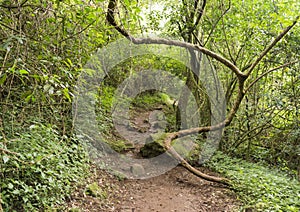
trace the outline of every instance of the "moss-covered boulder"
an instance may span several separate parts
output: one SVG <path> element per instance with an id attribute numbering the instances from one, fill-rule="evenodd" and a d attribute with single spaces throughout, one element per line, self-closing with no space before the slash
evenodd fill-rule
<path id="1" fill-rule="evenodd" d="M 141 148 L 140 152 L 142 156 L 146 158 L 150 158 L 155 157 L 167 151 L 164 145 L 165 138 L 166 140 L 167 133 L 157 133 L 152 135 L 146 140 L 146 144 Z M 193 141 L 193 140 L 187 137 L 183 137 L 185 138 L 180 138 L 175 140 L 172 142 L 172 146 L 178 154 L 189 161 L 197 160 L 196 158 L 197 150 L 197 146 Z"/>
<path id="2" fill-rule="evenodd" d="M 163 144 L 164 144 L 164 141 L 167 135 L 166 133 L 157 133 L 151 135 L 146 139 L 146 143 L 140 150 L 141 155 L 146 158 L 150 158 L 155 157 L 165 152 L 166 150 Z"/>
<path id="3" fill-rule="evenodd" d="M 155 129 L 160 129 L 164 130 L 166 127 L 168 123 L 165 121 L 155 121 L 150 124 L 152 124 L 152 128 Z"/>
<path id="4" fill-rule="evenodd" d="M 192 140 L 188 139 L 184 138 L 180 138 L 175 140 L 172 142 L 172 146 L 178 154 L 182 156 L 184 158 L 188 157 L 195 148 L 196 147 Z"/>
<path id="5" fill-rule="evenodd" d="M 138 164 L 133 164 L 130 168 L 131 173 L 135 176 L 137 177 L 141 176 L 140 177 L 144 175 L 145 173 L 144 167 L 142 165 Z"/>

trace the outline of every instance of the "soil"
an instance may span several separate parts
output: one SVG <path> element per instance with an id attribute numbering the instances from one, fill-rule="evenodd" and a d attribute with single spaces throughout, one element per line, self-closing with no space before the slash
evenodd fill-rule
<path id="1" fill-rule="evenodd" d="M 210 182 L 195 176 L 180 165 L 161 175 L 155 177 L 144 179 L 124 179 L 120 176 L 115 176 L 94 166 L 92 176 L 88 178 L 84 185 L 75 192 L 71 197 L 68 203 L 68 210 L 75 209 L 78 211 L 97 211 L 103 212 L 107 211 L 128 212 L 179 212 L 224 211 L 238 211 L 241 204 L 237 199 L 237 196 L 228 188 L 221 184 Z M 151 118 L 151 114 L 160 112 L 157 110 L 151 111 L 141 111 L 134 113 L 131 121 L 133 125 L 132 127 L 136 129 L 136 133 L 132 134 L 135 138 L 139 137 L 143 137 L 141 133 L 150 133 L 154 130 L 151 125 L 155 118 Z M 87 185 L 95 182 L 98 184 L 101 190 L 101 195 L 94 197 L 86 195 Z M 125 154 L 138 158 L 138 149 L 142 146 L 144 142 L 134 142 L 135 148 Z M 211 175 L 219 175 L 201 167 L 200 170 Z M 118 129 L 125 130 L 122 126 Z"/>
<path id="2" fill-rule="evenodd" d="M 237 210 L 238 206 L 235 195 L 226 188 L 218 184 L 212 183 L 202 180 L 188 172 L 187 170 L 182 167 L 177 167 L 172 170 L 162 175 L 152 178 L 144 180 L 127 180 L 122 183 L 126 189 L 120 203 L 116 205 L 116 211 L 137 212 L 181 212 L 218 211 L 232 211 Z"/>

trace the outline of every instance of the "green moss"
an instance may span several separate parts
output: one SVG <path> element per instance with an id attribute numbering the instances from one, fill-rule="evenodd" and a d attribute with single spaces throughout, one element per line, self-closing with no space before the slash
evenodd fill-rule
<path id="1" fill-rule="evenodd" d="M 173 99 L 168 95 L 164 93 L 159 93 L 159 95 L 163 102 L 164 103 L 167 105 L 173 105 L 174 103 L 174 99 Z"/>
<path id="2" fill-rule="evenodd" d="M 130 150 L 128 149 L 132 149 L 134 148 L 134 144 L 128 141 L 120 140 L 116 140 L 118 141 L 111 141 L 106 143 L 111 146 L 111 148 L 117 152 L 122 152 Z"/>
<path id="3" fill-rule="evenodd" d="M 190 140 L 188 140 L 184 138 L 179 138 L 181 139 L 177 139 L 172 142 L 172 145 L 176 152 L 183 157 L 187 157 L 190 156 L 191 152 L 195 147 L 194 143 Z"/>
<path id="4" fill-rule="evenodd" d="M 153 93 L 143 93 L 137 96 L 132 102 L 133 106 L 146 109 L 152 109 L 160 104 L 162 104 L 162 100 L 160 96 L 159 96 L 157 92 Z"/>
<path id="5" fill-rule="evenodd" d="M 97 197 L 106 198 L 107 195 L 105 191 L 102 190 L 96 182 L 93 183 L 87 186 L 86 190 L 86 194 L 93 197 Z"/>
<path id="6" fill-rule="evenodd" d="M 145 157 L 148 158 L 155 157 L 165 152 L 166 150 L 164 146 L 164 141 L 167 135 L 167 133 L 155 133 L 157 134 L 150 135 L 150 137 L 146 140 L 146 144 L 141 148 L 140 152 L 144 158 Z"/>

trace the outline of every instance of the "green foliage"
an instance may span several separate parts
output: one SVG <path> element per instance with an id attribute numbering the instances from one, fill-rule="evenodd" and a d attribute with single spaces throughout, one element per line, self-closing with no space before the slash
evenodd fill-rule
<path id="1" fill-rule="evenodd" d="M 3 203 L 4 211 L 33 211 L 55 206 L 63 203 L 74 188 L 74 185 L 86 177 L 87 173 L 87 156 L 84 149 L 76 140 L 61 136 L 53 126 L 33 125 L 24 133 L 20 134 L 13 139 L 0 143 L 1 148 L 5 147 L 12 152 L 16 152 L 16 154 L 1 154 L 1 195 Z"/>
<path id="2" fill-rule="evenodd" d="M 241 106 L 241 110 L 237 113 L 235 122 L 226 129 L 228 136 L 224 142 L 223 149 L 229 153 L 241 157 L 254 161 L 265 161 L 281 169 L 289 169 L 294 170 L 298 168 L 299 140 L 299 128 L 300 124 L 299 113 L 299 88 L 300 78 L 295 74 L 296 70 L 299 66 L 297 63 L 292 69 L 287 68 L 281 72 L 274 73 L 257 84 L 255 88 L 248 94 L 247 99 Z"/>
<path id="3" fill-rule="evenodd" d="M 134 148 L 134 145 L 130 142 L 118 139 L 119 140 L 108 139 L 110 140 L 106 140 L 106 143 L 110 145 L 111 148 L 117 152 L 121 153 L 125 151 L 125 152 L 129 150 Z"/>
<path id="4" fill-rule="evenodd" d="M 6 149 L 13 152 L 13 154 L 1 150 L 1 197 L 5 211 L 30 211 L 47 210 L 52 206 L 63 203 L 74 187 L 86 174 L 87 159 L 85 151 L 73 137 L 72 114 L 71 114 L 73 94 L 73 90 L 82 68 L 95 50 L 107 42 L 109 36 L 114 39 L 113 35 L 105 24 L 104 4 L 102 1 L 88 2 L 78 0 L 72 1 L 48 1 L 34 0 L 24 1 L 24 5 L 16 0 L 11 1 L 2 1 L 0 8 L 0 40 L 0 98 L 0 148 Z"/>
<path id="5" fill-rule="evenodd" d="M 102 11 L 102 3 L 98 2 L 97 6 L 79 1 L 48 1 L 47 4 L 43 1 L 30 0 L 25 2 L 26 6 L 15 7 L 20 4 L 18 0 L 9 1 L 8 8 L 4 7 L 0 7 L 1 20 L 0 31 L 0 37 L 2 41 L 0 45 L 0 100 L 3 104 L 2 113 L 18 110 L 19 116 L 22 116 L 22 121 L 27 119 L 30 115 L 39 116 L 39 119 L 45 123 L 51 123 L 58 126 L 62 123 L 68 122 L 63 115 L 70 115 L 71 102 L 73 97 L 73 89 L 81 69 L 87 61 L 94 50 L 105 43 L 107 39 L 105 32 L 108 31 L 99 15 Z M 22 122 L 21 125 L 29 124 Z M 3 118 L 3 122 L 8 121 Z M 9 9 L 12 4 L 14 7 Z M 9 134 L 14 132 L 5 132 Z"/>
<path id="6" fill-rule="evenodd" d="M 0 148 L 11 152 L 1 151 L 1 197 L 6 210 L 41 210 L 62 202 L 69 193 L 73 184 L 83 177 L 86 160 L 84 150 L 72 139 L 73 131 L 71 116 L 73 91 L 79 74 L 93 52 L 107 43 L 116 40 L 119 36 L 111 31 L 111 27 L 106 25 L 105 20 L 107 1 L 57 0 L 44 1 L 38 0 L 27 0 L 22 6 L 18 0 L 1 1 L 0 15 Z M 139 2 L 124 0 L 118 7 L 118 22 L 132 33 L 139 32 L 144 7 L 151 7 L 152 2 L 157 6 L 165 6 L 162 12 L 153 10 L 144 15 L 150 19 L 143 27 L 145 31 L 157 30 L 168 37 L 180 38 L 184 35 L 184 40 L 195 43 L 201 42 L 205 47 L 222 55 L 245 71 L 263 49 L 287 26 L 298 16 L 300 6 L 297 0 L 282 1 L 208 1 L 204 15 L 192 34 L 187 34 L 195 18 L 191 18 L 195 1 L 188 0 L 183 4 L 173 0 L 161 1 L 148 1 Z M 266 161 L 289 173 L 299 166 L 299 127 L 300 83 L 298 63 L 271 73 L 257 82 L 247 94 L 247 100 L 243 102 L 231 125 L 227 130 L 221 145 L 222 149 L 234 155 L 253 161 Z M 234 180 L 234 187 L 250 205 L 260 210 L 297 211 L 299 207 L 299 185 L 293 181 L 288 183 L 288 177 L 257 165 L 219 155 L 211 164 Z M 105 79 L 99 93 L 96 111 L 100 131 L 108 136 L 112 134 L 113 126 L 111 115 L 115 90 L 126 78 L 144 70 L 165 70 L 184 80 L 187 76 L 185 66 L 172 59 L 161 56 L 149 55 L 132 58 L 116 66 Z M 299 27 L 295 27 L 262 61 L 249 79 L 254 80 L 270 69 L 299 59 Z M 139 107 L 150 109 L 162 104 L 166 104 L 163 109 L 168 123 L 168 130 L 173 132 L 176 121 L 175 108 L 170 107 L 170 97 L 154 93 L 142 93 L 133 100 L 132 109 Z M 225 88 L 228 108 L 232 108 L 233 102 L 231 97 L 235 95 L 235 78 L 224 66 L 212 61 Z M 120 151 L 130 147 L 123 141 L 112 144 L 114 149 Z M 179 144 L 178 151 L 184 150 Z M 209 109 L 203 112 L 209 115 Z M 175 51 L 169 54 L 178 55 Z"/>
<path id="7" fill-rule="evenodd" d="M 159 93 L 154 91 L 152 92 L 150 91 L 139 94 L 133 101 L 132 104 L 135 107 L 146 109 L 150 110 L 161 105 L 163 102 L 163 100 L 161 98 Z"/>
<path id="8" fill-rule="evenodd" d="M 105 86 L 99 91 L 99 95 L 97 98 L 96 110 L 97 118 L 99 129 L 101 132 L 109 134 L 111 132 L 113 125 L 112 117 L 111 116 L 113 104 L 113 99 L 115 88 L 114 88 L 110 86 Z"/>
<path id="9" fill-rule="evenodd" d="M 93 197 L 106 198 L 107 196 L 106 192 L 102 190 L 96 182 L 93 183 L 88 185 L 87 184 L 86 193 L 88 195 L 89 195 Z"/>
<path id="10" fill-rule="evenodd" d="M 287 211 L 296 212 L 300 210 L 300 183 L 295 179 L 291 179 L 283 173 L 275 169 L 266 168 L 266 167 L 260 164 L 250 163 L 244 160 L 230 157 L 220 152 L 215 153 L 217 154 L 205 165 L 231 179 L 232 187 L 239 195 L 239 196 L 244 203 L 244 208 L 253 208 L 257 211 Z"/>
<path id="11" fill-rule="evenodd" d="M 221 146 L 222 150 L 250 161 L 265 161 L 283 169 L 296 169 L 299 164 L 298 160 L 299 148 L 299 136 L 295 136 L 299 130 L 299 87 L 299 74 L 295 74 L 299 69 L 299 44 L 299 27 L 294 27 L 270 52 L 253 72 L 246 84 L 250 84 L 254 80 L 272 68 L 294 61 L 298 62 L 288 67 L 271 72 L 257 82 L 247 93 L 246 101 L 242 102 L 238 112 L 230 126 L 226 130 L 226 135 L 222 141 Z M 205 47 L 222 55 L 236 65 L 245 72 L 258 56 L 282 30 L 296 20 L 300 9 L 299 1 L 295 0 L 283 1 L 236 1 L 206 1 L 205 12 L 200 21 L 199 25 L 194 28 L 193 35 L 188 30 L 196 18 L 190 18 L 199 11 L 194 10 L 195 1 L 188 0 L 181 3 L 171 0 L 155 3 L 163 6 L 163 12 L 154 9 L 149 13 L 154 15 L 148 22 L 150 28 L 158 30 L 163 34 L 193 43 L 200 43 Z M 236 93 L 236 78 L 221 64 L 212 59 L 212 63 L 218 72 L 218 76 L 222 81 L 226 93 L 228 112 L 233 106 Z M 208 110 L 204 110 L 201 114 L 204 118 Z M 199 1 L 201 5 L 205 1 Z M 163 23 L 164 27 L 158 27 Z M 193 39 L 196 35 L 198 40 Z"/>

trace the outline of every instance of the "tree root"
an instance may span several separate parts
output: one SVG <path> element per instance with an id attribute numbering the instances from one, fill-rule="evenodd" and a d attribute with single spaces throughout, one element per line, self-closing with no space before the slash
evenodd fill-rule
<path id="1" fill-rule="evenodd" d="M 175 133 L 170 133 L 167 137 L 164 143 L 168 152 L 174 157 L 178 160 L 180 161 L 181 165 L 187 169 L 189 171 L 196 176 L 208 181 L 220 183 L 226 185 L 230 185 L 230 181 L 226 178 L 219 177 L 208 175 L 195 168 L 188 163 L 182 156 L 177 153 L 175 149 L 171 146 L 171 141 L 177 138 L 177 134 Z"/>

